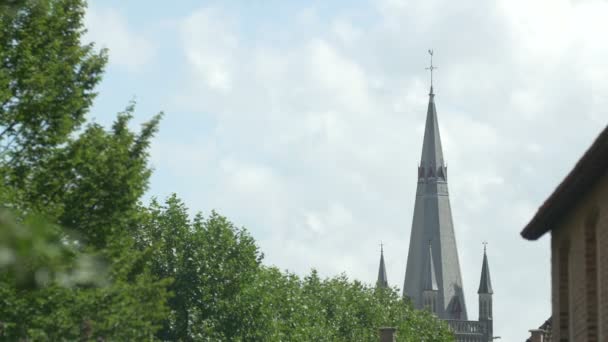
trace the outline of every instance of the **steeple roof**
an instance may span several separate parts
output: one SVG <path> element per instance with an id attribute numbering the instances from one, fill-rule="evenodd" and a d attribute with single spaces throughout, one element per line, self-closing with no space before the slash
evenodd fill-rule
<path id="1" fill-rule="evenodd" d="M 424 308 L 423 294 L 426 280 L 434 273 L 436 286 L 438 289 L 437 316 L 442 319 L 450 319 L 467 320 L 467 313 L 457 248 L 450 203 L 447 179 L 447 169 L 444 162 L 435 102 L 435 95 L 431 86 L 427 110 L 425 130 L 422 146 L 421 162 L 418 171 L 417 186 L 407 262 L 403 291 L 404 296 L 408 296 L 416 308 L 420 309 Z M 428 266 L 428 253 L 432 254 L 434 272 L 424 272 Z M 431 240 L 432 248 L 426 246 Z"/>
<path id="2" fill-rule="evenodd" d="M 429 251 L 426 264 L 425 265 L 424 276 L 423 280 L 424 282 L 423 286 L 423 290 L 430 290 L 437 291 L 438 287 L 435 273 L 435 269 L 432 254 L 432 247 L 429 242 Z"/>
<path id="3" fill-rule="evenodd" d="M 491 283 L 490 272 L 487 258 L 487 254 L 485 248 L 484 249 L 484 254 L 482 268 L 480 283 L 479 287 L 478 294 L 493 294 L 492 286 Z"/>
<path id="4" fill-rule="evenodd" d="M 420 165 L 424 167 L 432 167 L 433 170 L 441 166 L 445 166 L 444 163 L 443 155 L 436 108 L 434 98 L 435 95 L 433 91 L 433 87 L 431 85 L 429 96 L 429 101 L 427 111 L 426 123 L 423 144 L 421 159 Z"/>
<path id="5" fill-rule="evenodd" d="M 377 287 L 386 288 L 388 287 L 387 277 L 385 264 L 383 254 L 383 248 L 381 244 L 381 254 L 379 267 L 377 283 L 376 285 Z"/>

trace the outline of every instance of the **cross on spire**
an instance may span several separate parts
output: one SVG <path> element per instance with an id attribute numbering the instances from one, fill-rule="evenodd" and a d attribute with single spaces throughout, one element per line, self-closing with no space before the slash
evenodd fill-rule
<path id="1" fill-rule="evenodd" d="M 484 246 L 484 253 L 485 253 L 487 248 L 488 242 L 487 241 L 483 241 L 482 243 Z"/>
<path id="2" fill-rule="evenodd" d="M 424 69 L 431 71 L 430 72 L 431 80 L 431 92 L 429 93 L 433 94 L 433 70 L 438 69 L 438 67 L 433 66 L 433 57 L 434 51 L 431 49 L 429 49 L 428 52 L 430 56 L 430 66 Z"/>

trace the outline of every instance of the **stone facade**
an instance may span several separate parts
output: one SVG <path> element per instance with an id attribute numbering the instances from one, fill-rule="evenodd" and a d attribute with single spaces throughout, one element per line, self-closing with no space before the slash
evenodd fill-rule
<path id="1" fill-rule="evenodd" d="M 560 342 L 572 341 L 583 342 L 608 341 L 608 126 L 600 135 L 579 161 L 574 168 L 545 202 L 522 232 L 523 237 L 530 240 L 535 240 L 551 230 L 552 278 L 552 340 Z"/>

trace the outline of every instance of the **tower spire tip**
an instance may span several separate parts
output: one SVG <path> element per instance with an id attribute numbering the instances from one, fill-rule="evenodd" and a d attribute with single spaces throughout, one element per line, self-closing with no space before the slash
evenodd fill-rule
<path id="1" fill-rule="evenodd" d="M 433 86 L 433 71 L 439 67 L 434 66 L 433 63 L 433 57 L 434 53 L 433 49 L 429 49 L 428 52 L 430 56 L 430 66 L 425 69 L 430 71 L 431 82 L 430 87 L 430 91 L 429 95 L 434 95 Z"/>

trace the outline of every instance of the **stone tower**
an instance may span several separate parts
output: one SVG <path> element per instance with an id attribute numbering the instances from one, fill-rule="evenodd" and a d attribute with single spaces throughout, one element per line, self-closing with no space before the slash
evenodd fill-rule
<path id="1" fill-rule="evenodd" d="M 430 294 L 426 288 L 427 296 L 425 296 L 426 279 L 428 278 L 428 260 L 432 263 L 437 288 L 434 313 L 441 319 L 467 320 L 467 311 L 463 292 L 460 268 L 448 191 L 447 178 L 447 167 L 444 160 L 441 142 L 433 89 L 431 84 L 421 158 L 418 170 L 418 179 L 414 211 L 404 285 L 403 294 L 410 298 L 416 308 L 421 309 L 425 307 L 424 299 Z"/>

